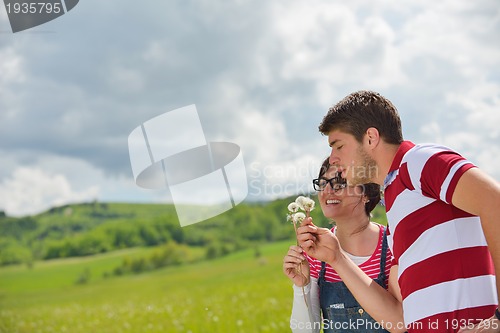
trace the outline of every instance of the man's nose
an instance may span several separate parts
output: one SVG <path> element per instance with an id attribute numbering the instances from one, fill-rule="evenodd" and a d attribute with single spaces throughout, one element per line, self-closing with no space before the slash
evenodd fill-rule
<path id="1" fill-rule="evenodd" d="M 340 159 L 336 155 L 333 148 L 332 149 L 329 158 L 329 162 L 330 166 L 338 166 Z"/>

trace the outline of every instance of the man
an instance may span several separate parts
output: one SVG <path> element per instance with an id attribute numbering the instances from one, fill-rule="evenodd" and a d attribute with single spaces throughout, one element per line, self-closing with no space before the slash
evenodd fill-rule
<path id="1" fill-rule="evenodd" d="M 389 243 L 395 259 L 390 278 L 394 282 L 389 294 L 370 282 L 343 254 L 334 235 L 326 229 L 315 227 L 310 218 L 305 220 L 298 232 L 299 244 L 309 255 L 329 263 L 341 276 L 344 281 L 349 280 L 348 287 L 368 313 L 390 331 L 427 332 L 500 332 L 500 314 L 498 310 L 498 294 L 500 283 L 495 278 L 500 272 L 500 184 L 457 153 L 445 147 L 436 145 L 416 145 L 403 139 L 399 115 L 393 104 L 377 92 L 359 91 L 349 95 L 329 110 L 319 127 L 321 133 L 327 135 L 331 150 L 330 161 L 351 185 L 374 182 L 384 186 L 385 203 L 389 227 Z M 401 305 L 404 318 L 404 328 L 401 322 Z"/>

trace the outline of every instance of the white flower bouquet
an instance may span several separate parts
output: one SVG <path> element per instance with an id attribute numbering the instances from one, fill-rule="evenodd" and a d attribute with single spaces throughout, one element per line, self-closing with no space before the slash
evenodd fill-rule
<path id="1" fill-rule="evenodd" d="M 314 209 L 315 201 L 310 198 L 302 196 L 298 196 L 296 200 L 288 205 L 288 209 L 287 220 L 293 224 L 296 235 L 297 237 L 297 226 L 301 224 L 304 220 L 306 218 L 310 216 L 310 212 Z M 309 310 L 309 307 L 306 296 L 304 292 L 304 286 L 302 286 L 302 291 L 304 298 L 305 303 Z M 301 270 L 301 266 L 299 264 L 297 271 L 300 275 L 305 277 Z M 297 244 L 298 246 L 298 239 Z"/>

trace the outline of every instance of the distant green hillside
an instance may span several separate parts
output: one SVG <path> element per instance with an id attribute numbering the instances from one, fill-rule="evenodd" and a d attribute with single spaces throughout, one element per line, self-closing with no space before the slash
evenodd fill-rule
<path id="1" fill-rule="evenodd" d="M 207 249 L 207 257 L 215 257 L 266 242 L 271 242 L 294 238 L 293 226 L 286 222 L 287 205 L 294 198 L 287 198 L 263 203 L 244 203 L 225 213 L 203 222 L 182 228 L 179 225 L 174 206 L 166 204 L 101 203 L 97 202 L 69 205 L 53 208 L 39 215 L 17 218 L 0 215 L 0 266 L 23 263 L 29 266 L 35 261 L 59 258 L 87 256 L 126 248 L 155 246 L 169 243 Z M 327 222 L 319 209 L 315 209 L 311 214 L 317 224 L 327 226 Z M 385 214 L 382 207 L 377 207 L 373 220 L 386 224 Z"/>
<path id="2" fill-rule="evenodd" d="M 94 256 L 68 259 L 59 259 L 37 263 L 31 270 L 22 265 L 12 265 L 0 268 L 0 332 L 81 333 L 124 333 L 233 332 L 290 332 L 289 321 L 293 293 L 290 280 L 285 277 L 281 268 L 283 257 L 292 241 L 283 241 L 261 246 L 258 258 L 252 248 L 214 260 L 173 267 L 169 267 L 139 275 L 103 278 L 102 273 L 109 267 L 115 266 L 126 256 L 135 257 L 143 255 L 149 248 L 127 249 Z M 91 278 L 87 284 L 73 284 L 78 272 L 89 270 Z"/>

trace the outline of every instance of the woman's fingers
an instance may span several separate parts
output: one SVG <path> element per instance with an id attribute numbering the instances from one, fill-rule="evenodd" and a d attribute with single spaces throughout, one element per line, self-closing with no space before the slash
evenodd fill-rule
<path id="1" fill-rule="evenodd" d="M 311 217 L 307 217 L 301 222 L 300 226 L 305 226 L 309 225 L 314 227 L 313 221 Z"/>
<path id="2" fill-rule="evenodd" d="M 302 263 L 302 262 L 307 259 L 302 255 L 301 254 L 297 255 L 289 255 L 285 256 L 284 261 L 284 263 L 293 263 L 298 264 Z"/>
<path id="3" fill-rule="evenodd" d="M 306 244 L 314 243 L 316 241 L 316 237 L 314 234 L 315 230 L 313 230 L 307 229 L 310 227 L 301 227 L 302 230 L 297 234 L 297 239 L 300 246 L 303 250 Z"/>

